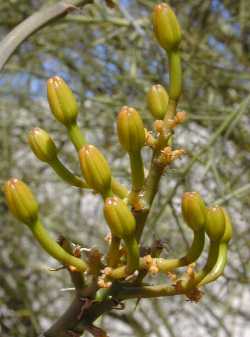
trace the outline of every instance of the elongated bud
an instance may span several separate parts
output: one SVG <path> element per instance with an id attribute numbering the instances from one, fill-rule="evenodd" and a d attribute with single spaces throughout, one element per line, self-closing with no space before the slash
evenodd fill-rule
<path id="1" fill-rule="evenodd" d="M 227 243 L 232 239 L 233 231 L 233 229 L 230 217 L 227 211 L 223 208 L 222 207 L 223 214 L 224 212 L 225 224 L 225 230 L 222 238 L 221 241 Z"/>
<path id="2" fill-rule="evenodd" d="M 104 215 L 107 222 L 113 235 L 118 237 L 124 239 L 131 237 L 134 233 L 136 224 L 135 223 L 135 219 L 133 215 L 127 206 L 120 198 L 116 197 L 112 197 L 105 200 L 104 209 Z"/>
<path id="3" fill-rule="evenodd" d="M 7 204 L 11 212 L 17 219 L 30 226 L 36 222 L 38 215 L 38 204 L 36 200 L 28 186 L 20 180 L 16 178 L 12 178 L 6 182 L 4 188 L 4 192 Z"/>
<path id="4" fill-rule="evenodd" d="M 33 152 L 38 159 L 45 162 L 50 162 L 54 160 L 57 156 L 57 149 L 55 144 L 50 136 L 47 132 L 40 128 L 34 128 L 29 132 L 28 137 L 28 141 Z"/>
<path id="5" fill-rule="evenodd" d="M 174 12 L 171 7 L 164 3 L 160 3 L 154 7 L 153 16 L 153 26 L 155 35 L 158 41 L 162 48 L 169 52 L 178 49 L 182 36 L 180 27 L 176 16 Z"/>
<path id="6" fill-rule="evenodd" d="M 124 106 L 121 110 L 118 115 L 117 122 L 118 136 L 121 144 L 125 151 L 131 153 L 140 151 L 143 146 L 145 142 L 145 135 L 144 126 L 142 120 L 138 111 L 130 107 Z"/>
<path id="7" fill-rule="evenodd" d="M 224 234 L 225 228 L 225 218 L 224 213 L 222 208 L 218 206 L 213 206 L 215 207 L 210 207 L 206 209 L 206 214 L 205 229 L 209 237 L 212 241 L 217 241 L 221 240 Z"/>
<path id="8" fill-rule="evenodd" d="M 182 201 L 182 211 L 183 217 L 184 219 L 187 224 L 192 230 L 197 231 L 203 228 L 204 227 L 206 210 L 204 202 L 199 193 L 195 192 L 187 192 L 183 194 Z"/>
<path id="9" fill-rule="evenodd" d="M 157 85 L 152 86 L 147 95 L 147 104 L 150 111 L 153 116 L 157 119 L 164 119 L 164 117 L 166 113 L 169 99 L 169 97 L 166 90 L 165 89 L 162 85 L 159 84 Z"/>
<path id="10" fill-rule="evenodd" d="M 56 119 L 67 127 L 71 126 L 71 125 L 76 123 L 78 113 L 78 109 L 76 100 L 69 86 L 65 83 L 63 79 L 58 76 L 56 76 L 49 79 L 47 85 L 47 91 L 49 104 L 52 112 Z"/>
<path id="11" fill-rule="evenodd" d="M 111 182 L 111 171 L 108 163 L 100 151 L 93 145 L 86 145 L 79 151 L 79 156 L 82 173 L 89 187 L 102 194 L 104 194 L 110 190 Z"/>

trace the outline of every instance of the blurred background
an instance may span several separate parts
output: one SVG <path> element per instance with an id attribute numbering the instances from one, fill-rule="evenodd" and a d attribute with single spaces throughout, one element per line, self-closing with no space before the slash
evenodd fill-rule
<path id="1" fill-rule="evenodd" d="M 234 236 L 230 246 L 229 262 L 223 277 L 205 288 L 202 300 L 197 304 L 187 302 L 183 296 L 142 301 L 136 306 L 135 300 L 128 303 L 125 312 L 112 311 L 98 325 L 108 328 L 111 337 L 123 336 L 152 337 L 245 337 L 250 336 L 250 291 L 249 286 L 250 254 L 250 113 L 250 23 L 249 0 L 173 0 L 169 2 L 175 9 L 183 30 L 182 54 L 184 86 L 179 108 L 188 112 L 188 121 L 176 131 L 175 147 L 183 146 L 187 151 L 185 158 L 178 160 L 165 174 L 144 234 L 144 243 L 150 243 L 155 238 L 164 238 L 166 242 L 165 256 L 181 256 L 190 242 L 191 234 L 181 219 L 180 200 L 183 191 L 198 190 L 209 205 L 216 203 L 227 207 L 233 220 Z M 145 96 L 152 83 L 168 85 L 168 65 L 164 54 L 154 39 L 150 17 L 155 0 L 121 0 L 115 10 L 108 9 L 102 1 L 73 13 L 38 32 L 21 45 L 2 71 L 0 79 L 0 181 L 1 189 L 5 180 L 13 176 L 24 180 L 38 197 L 41 215 L 46 226 L 56 238 L 61 233 L 85 247 L 96 246 L 104 252 L 106 248 L 104 237 L 108 232 L 103 220 L 101 200 L 98 196 L 66 185 L 46 165 L 35 158 L 27 143 L 27 132 L 36 125 L 45 129 L 52 135 L 60 149 L 60 157 L 69 168 L 80 175 L 76 152 L 67 139 L 64 127 L 55 121 L 49 110 L 46 95 L 46 80 L 53 75 L 62 76 L 71 86 L 78 99 L 80 110 L 79 123 L 88 140 L 100 148 L 106 155 L 116 177 L 126 185 L 130 186 L 128 158 L 118 143 L 115 118 L 122 105 L 135 106 L 141 113 L 146 127 L 151 129 L 153 120 L 146 106 Z M 48 267 L 57 267 L 55 261 L 40 250 L 27 228 L 18 222 L 9 214 L 1 190 L 0 198 L 0 336 L 5 337 L 36 337 L 62 313 L 72 296 L 72 292 L 61 290 L 72 286 L 66 271 L 49 272 Z M 0 35 L 1 39 L 19 23 L 40 8 L 58 2 L 53 0 L 0 0 Z M 144 155 L 146 170 L 149 164 L 150 153 L 146 149 Z"/>

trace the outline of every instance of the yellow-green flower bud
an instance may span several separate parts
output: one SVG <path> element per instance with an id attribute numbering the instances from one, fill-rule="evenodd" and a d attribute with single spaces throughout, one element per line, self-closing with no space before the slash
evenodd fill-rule
<path id="1" fill-rule="evenodd" d="M 147 95 L 147 104 L 150 111 L 153 116 L 157 119 L 164 119 L 167 110 L 169 98 L 168 94 L 164 87 L 162 85 L 158 84 L 159 85 L 153 85 L 149 91 Z"/>
<path id="2" fill-rule="evenodd" d="M 223 208 L 222 207 L 223 214 L 224 212 L 225 222 L 225 230 L 222 238 L 221 241 L 227 243 L 231 240 L 233 233 L 233 229 L 230 217 L 227 211 Z"/>
<path id="3" fill-rule="evenodd" d="M 89 187 L 102 194 L 106 193 L 110 190 L 111 186 L 111 171 L 109 165 L 107 161 L 100 151 L 93 145 L 85 145 L 79 152 L 79 156 L 82 173 Z"/>
<path id="4" fill-rule="evenodd" d="M 184 219 L 187 224 L 192 230 L 197 231 L 203 228 L 204 227 L 206 210 L 204 202 L 199 193 L 195 192 L 187 192 L 183 194 L 182 201 L 182 211 L 183 217 Z"/>
<path id="5" fill-rule="evenodd" d="M 218 206 L 213 206 L 215 207 L 210 207 L 206 209 L 205 229 L 211 241 L 217 241 L 221 240 L 224 234 L 225 228 L 225 218 L 224 213 L 222 208 Z"/>
<path id="6" fill-rule="evenodd" d="M 56 119 L 67 127 L 71 126 L 71 125 L 76 123 L 78 113 L 78 109 L 76 100 L 69 86 L 65 83 L 63 79 L 58 76 L 56 76 L 49 79 L 47 85 L 47 91 L 49 104 L 52 112 Z"/>
<path id="7" fill-rule="evenodd" d="M 180 27 L 176 16 L 174 12 L 171 7 L 164 3 L 160 3 L 154 7 L 153 16 L 153 26 L 155 35 L 158 41 L 162 48 L 169 52 L 177 49 L 180 43 L 182 36 Z"/>
<path id="8" fill-rule="evenodd" d="M 105 200 L 104 209 L 104 215 L 107 222 L 113 235 L 114 235 L 120 238 L 125 239 L 130 237 L 134 235 L 136 225 L 134 216 L 133 215 L 127 206 L 120 198 L 116 197 L 110 197 Z"/>
<path id="9" fill-rule="evenodd" d="M 47 132 L 42 129 L 38 128 L 33 128 L 29 133 L 28 137 L 28 141 L 30 145 L 33 152 L 38 159 L 45 162 L 50 162 L 54 160 L 57 156 L 57 149 L 55 144 L 50 136 Z"/>
<path id="10" fill-rule="evenodd" d="M 6 182 L 4 188 L 4 192 L 7 204 L 9 209 L 16 218 L 26 224 L 30 226 L 34 224 L 38 217 L 38 208 L 39 210 L 38 204 L 36 200 L 28 186 L 24 183 L 16 178 L 12 178 Z"/>
<path id="11" fill-rule="evenodd" d="M 143 122 L 138 111 L 130 107 L 124 106 L 121 110 L 118 115 L 117 122 L 118 136 L 121 144 L 125 151 L 131 153 L 139 152 L 144 145 L 145 141 L 145 132 Z"/>

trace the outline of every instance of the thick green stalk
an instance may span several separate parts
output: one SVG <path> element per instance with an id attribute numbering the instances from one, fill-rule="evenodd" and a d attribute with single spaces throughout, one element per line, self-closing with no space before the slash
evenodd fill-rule
<path id="1" fill-rule="evenodd" d="M 228 247 L 227 243 L 221 243 L 219 249 L 219 254 L 216 263 L 210 273 L 205 277 L 202 280 L 199 284 L 199 286 L 209 283 L 214 281 L 223 274 L 225 267 L 227 263 L 227 255 Z"/>
<path id="2" fill-rule="evenodd" d="M 144 194 L 144 198 L 147 205 L 151 205 L 156 194 L 158 190 L 160 179 L 162 175 L 164 168 L 161 166 L 157 165 L 156 160 L 158 153 L 155 153 L 152 159 L 150 168 L 149 173 L 146 179 L 144 190 L 145 190 Z"/>
<path id="3" fill-rule="evenodd" d="M 130 163 L 131 168 L 132 184 L 132 191 L 137 192 L 138 192 L 142 189 L 144 182 L 144 167 L 142 159 L 141 152 L 139 151 L 134 153 L 129 153 Z"/>
<path id="4" fill-rule="evenodd" d="M 205 233 L 203 229 L 202 229 L 198 231 L 193 231 L 194 235 L 192 244 L 186 255 L 179 260 L 183 261 L 184 265 L 190 264 L 196 261 L 200 256 L 203 250 L 205 241 Z"/>
<path id="5" fill-rule="evenodd" d="M 121 299 L 138 298 L 155 298 L 175 295 L 179 293 L 175 287 L 171 285 L 167 285 L 163 284 L 165 285 L 146 286 L 142 286 L 136 287 L 127 285 L 119 285 L 119 288 L 115 294 L 117 298 Z"/>
<path id="6" fill-rule="evenodd" d="M 216 263 L 218 258 L 219 252 L 219 243 L 217 242 L 210 242 L 209 252 L 208 257 L 206 264 L 203 269 L 199 272 L 197 274 L 195 278 L 195 282 L 198 283 L 210 272 Z"/>
<path id="7" fill-rule="evenodd" d="M 127 250 L 127 270 L 129 274 L 134 272 L 134 271 L 139 269 L 139 249 L 138 244 L 134 236 L 131 238 L 124 238 L 125 243 Z"/>
<path id="8" fill-rule="evenodd" d="M 58 158 L 56 158 L 52 161 L 51 161 L 48 163 L 62 180 L 73 186 L 74 186 L 82 188 L 86 188 L 88 187 L 86 183 L 80 177 L 76 176 L 67 169 Z"/>
<path id="9" fill-rule="evenodd" d="M 194 277 L 189 278 L 191 277 L 187 276 L 184 280 L 182 280 L 181 286 L 184 292 L 189 290 L 191 289 L 201 282 L 211 271 L 215 265 L 217 261 L 219 254 L 219 249 L 220 243 L 216 241 L 215 242 L 211 241 L 210 240 L 210 244 L 209 251 L 207 261 L 205 265 L 202 270 L 197 273 L 194 274 Z"/>
<path id="10" fill-rule="evenodd" d="M 148 176 L 147 176 L 144 187 L 143 186 L 144 193 L 143 197 L 144 207 L 141 211 L 134 212 L 134 214 L 136 221 L 136 238 L 138 242 L 139 242 L 142 235 L 143 231 L 149 212 L 156 193 L 157 193 L 160 180 L 161 177 L 163 172 L 163 167 L 158 166 L 155 161 L 155 160 L 157 156 L 155 153 L 152 158 L 151 165 Z"/>
<path id="11" fill-rule="evenodd" d="M 77 152 L 87 143 L 86 140 L 79 127 L 77 124 L 72 124 L 71 126 L 67 128 L 68 134 L 71 141 L 75 147 L 77 151 Z"/>
<path id="12" fill-rule="evenodd" d="M 86 263 L 81 259 L 73 256 L 66 252 L 50 235 L 44 227 L 40 220 L 37 220 L 37 221 L 34 225 L 29 227 L 31 230 L 33 234 L 39 243 L 46 252 L 64 265 L 69 266 L 74 266 L 78 271 L 82 271 L 82 272 L 86 271 L 88 267 Z"/>
<path id="13" fill-rule="evenodd" d="M 172 51 L 168 53 L 169 66 L 170 74 L 169 95 L 170 99 L 171 99 L 177 102 L 181 94 L 182 88 L 182 75 L 181 62 L 180 53 L 177 49 L 176 51 Z M 171 118 L 174 116 L 170 116 L 167 118 Z"/>
<path id="14" fill-rule="evenodd" d="M 112 177 L 111 180 L 111 188 L 114 194 L 120 198 L 123 199 L 127 197 L 129 193 L 129 192 L 126 187 L 119 183 L 116 179 Z"/>
<path id="15" fill-rule="evenodd" d="M 156 258 L 155 260 L 158 267 L 161 272 L 168 272 L 177 268 L 185 266 L 194 262 L 198 259 L 202 252 L 204 246 L 205 236 L 204 230 L 199 230 L 201 231 L 194 231 L 194 236 L 192 244 L 188 251 L 186 255 L 179 259 L 170 259 Z"/>

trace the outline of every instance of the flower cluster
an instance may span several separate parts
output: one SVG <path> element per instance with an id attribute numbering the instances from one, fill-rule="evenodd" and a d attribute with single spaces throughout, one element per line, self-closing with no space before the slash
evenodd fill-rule
<path id="1" fill-rule="evenodd" d="M 44 250 L 62 264 L 71 274 L 76 290 L 86 300 L 84 310 L 89 310 L 94 303 L 102 303 L 109 300 L 120 301 L 130 298 L 154 297 L 184 294 L 192 300 L 198 301 L 202 295 L 199 289 L 202 285 L 215 281 L 223 273 L 227 258 L 228 243 L 232 236 L 232 227 L 227 210 L 217 206 L 207 207 L 198 192 L 185 192 L 182 199 L 182 215 L 186 224 L 193 232 L 193 241 L 185 255 L 179 258 L 166 259 L 161 257 L 162 248 L 161 243 L 153 241 L 150 249 L 143 246 L 142 235 L 152 203 L 159 187 L 161 177 L 172 163 L 185 153 L 184 149 L 176 149 L 172 147 L 175 128 L 186 120 L 186 112 L 177 111 L 177 104 L 182 91 L 181 63 L 179 46 L 182 38 L 180 26 L 173 10 L 166 4 L 155 5 L 153 16 L 153 26 L 156 39 L 160 45 L 166 52 L 169 62 L 170 79 L 168 91 L 160 84 L 153 85 L 147 93 L 147 106 L 155 121 L 151 131 L 145 129 L 140 113 L 133 107 L 123 106 L 117 116 L 117 131 L 120 144 L 129 157 L 131 172 L 131 186 L 130 190 L 118 182 L 112 174 L 112 170 L 106 158 L 96 146 L 88 142 L 77 123 L 78 111 L 78 104 L 71 90 L 61 77 L 57 76 L 49 79 L 47 89 L 49 105 L 54 118 L 65 126 L 66 131 L 78 154 L 82 177 L 76 176 L 60 161 L 58 148 L 50 135 L 44 130 L 37 127 L 29 132 L 28 141 L 32 151 L 39 160 L 48 164 L 63 181 L 78 188 L 91 190 L 100 195 L 103 201 L 103 214 L 110 232 L 107 242 L 107 250 L 104 255 L 94 248 L 90 248 L 83 258 L 80 247 L 73 248 L 68 239 L 62 239 L 57 242 L 50 236 L 42 222 L 37 201 L 26 184 L 15 177 L 7 181 L 4 188 L 7 203 L 10 210 L 16 218 L 27 225 Z M 165 284 L 146 284 L 142 281 L 149 274 L 156 275 L 161 272 L 171 279 Z M 194 265 L 202 254 L 206 235 L 210 242 L 207 260 L 203 268 L 196 271 Z M 141 152 L 144 146 L 152 153 L 152 159 L 146 175 Z M 180 267 L 187 267 L 183 274 L 178 273 Z"/>

